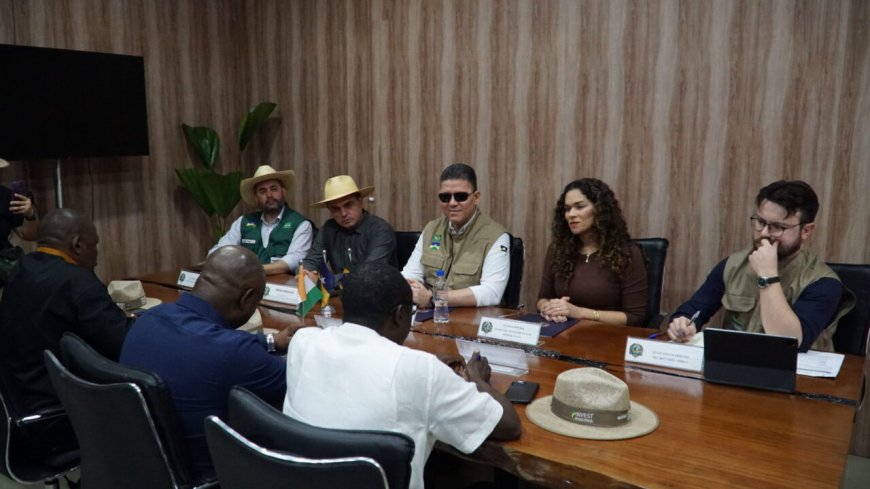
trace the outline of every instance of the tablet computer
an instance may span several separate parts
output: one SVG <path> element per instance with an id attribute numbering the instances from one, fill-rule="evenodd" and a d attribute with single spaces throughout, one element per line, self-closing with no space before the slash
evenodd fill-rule
<path id="1" fill-rule="evenodd" d="M 705 379 L 712 382 L 785 392 L 793 392 L 795 387 L 798 346 L 797 338 L 791 337 L 713 328 L 704 328 L 704 365 L 703 374 Z"/>

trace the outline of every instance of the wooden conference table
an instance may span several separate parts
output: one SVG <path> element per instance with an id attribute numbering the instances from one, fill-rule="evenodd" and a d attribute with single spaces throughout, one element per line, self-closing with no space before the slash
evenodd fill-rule
<path id="1" fill-rule="evenodd" d="M 638 368 L 622 361 L 626 336 L 649 334 L 651 330 L 582 322 L 554 338 L 545 340 L 540 348 L 606 364 L 606 370 L 628 383 L 631 399 L 651 408 L 660 418 L 660 427 L 648 435 L 630 440 L 600 441 L 569 438 L 541 429 L 526 419 L 524 406 L 517 406 L 523 426 L 523 437 L 514 442 L 488 442 L 471 457 L 543 486 L 563 487 L 838 487 L 847 456 L 855 408 L 851 403 L 711 384 L 676 371 Z M 404 345 L 434 353 L 457 353 L 453 336 L 475 337 L 480 316 L 510 314 L 510 310 L 461 308 L 451 312 L 451 320 L 446 329 L 429 322 L 417 324 Z M 798 376 L 798 391 L 855 400 L 860 392 L 862 358 L 848 356 L 837 379 L 815 379 Z M 526 354 L 530 373 L 521 378 L 540 383 L 539 397 L 552 394 L 556 376 L 563 371 L 581 366 L 574 362 L 555 359 L 547 355 Z M 174 287 L 177 271 L 142 276 L 147 295 L 166 301 L 175 301 L 181 292 Z M 302 318 L 261 306 L 264 327 L 278 329 L 291 325 L 314 325 L 313 317 Z M 503 392 L 514 378 L 493 373 L 493 385 Z M 280 277 L 273 283 L 289 283 L 291 279 Z"/>

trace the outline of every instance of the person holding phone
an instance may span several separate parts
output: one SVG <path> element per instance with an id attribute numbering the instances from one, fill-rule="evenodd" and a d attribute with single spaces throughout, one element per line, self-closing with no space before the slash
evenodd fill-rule
<path id="1" fill-rule="evenodd" d="M 39 222 L 38 214 L 24 182 L 18 181 L 12 183 L 12 188 L 0 186 L 0 251 L 14 247 L 8 239 L 13 231 L 22 239 L 28 241 L 36 241 Z"/>

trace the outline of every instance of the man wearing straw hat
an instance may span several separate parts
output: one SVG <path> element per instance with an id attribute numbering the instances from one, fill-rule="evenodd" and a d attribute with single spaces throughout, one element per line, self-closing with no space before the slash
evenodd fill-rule
<path id="1" fill-rule="evenodd" d="M 323 200 L 312 204 L 313 207 L 328 208 L 331 217 L 321 228 L 304 261 L 305 271 L 314 273 L 325 258 L 332 271 L 337 273 L 344 269 L 350 269 L 363 263 L 370 262 L 394 263 L 396 244 L 395 233 L 392 227 L 386 221 L 365 211 L 363 207 L 363 199 L 375 190 L 370 186 L 359 188 L 351 176 L 341 175 L 326 180 Z"/>
<path id="2" fill-rule="evenodd" d="M 286 273 L 296 270 L 298 262 L 304 258 L 311 245 L 313 234 L 312 225 L 304 216 L 289 207 L 286 202 L 286 194 L 295 185 L 295 174 L 292 170 L 278 171 L 268 165 L 261 165 L 252 177 L 241 181 L 240 190 L 243 201 L 250 206 L 257 207 L 259 211 L 243 215 L 234 222 L 228 231 L 209 252 L 209 254 L 222 247 L 230 245 L 240 245 L 251 250 L 258 257 L 267 275 Z"/>

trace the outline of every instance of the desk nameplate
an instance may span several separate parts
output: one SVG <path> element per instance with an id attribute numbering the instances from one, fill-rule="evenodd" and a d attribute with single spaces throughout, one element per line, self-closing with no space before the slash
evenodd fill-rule
<path id="1" fill-rule="evenodd" d="M 177 283 L 178 286 L 187 289 L 192 289 L 201 274 L 188 270 L 182 269 L 178 276 Z"/>
<path id="2" fill-rule="evenodd" d="M 633 337 L 629 337 L 626 342 L 625 353 L 625 361 L 696 372 L 701 372 L 703 368 L 704 354 L 704 348 L 696 346 Z"/>
<path id="3" fill-rule="evenodd" d="M 290 305 L 296 307 L 301 301 L 297 287 L 288 285 L 282 285 L 270 283 L 267 283 L 264 294 L 263 299 L 268 301 Z"/>
<path id="4" fill-rule="evenodd" d="M 514 342 L 534 346 L 538 344 L 542 325 L 538 323 L 485 316 L 481 318 L 479 327 L 477 333 L 478 337 L 482 337 Z"/>

